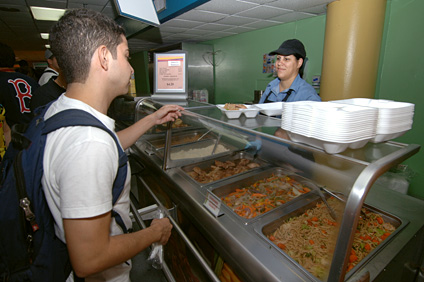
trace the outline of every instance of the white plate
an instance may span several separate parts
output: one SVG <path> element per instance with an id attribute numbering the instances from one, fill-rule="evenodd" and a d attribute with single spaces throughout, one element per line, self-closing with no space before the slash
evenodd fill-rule
<path id="1" fill-rule="evenodd" d="M 259 111 L 263 114 L 269 116 L 278 116 L 282 114 L 283 104 L 285 102 L 272 102 L 274 103 L 255 104 L 253 105 L 260 109 Z"/>
<path id="2" fill-rule="evenodd" d="M 247 118 L 255 118 L 259 112 L 259 108 L 253 105 L 243 105 L 246 106 L 246 109 L 232 110 L 227 110 L 223 107 L 226 105 L 222 104 L 217 104 L 219 105 L 215 105 L 227 116 L 228 119 L 235 119 L 239 118 L 243 113 L 246 117 Z"/>
<path id="3" fill-rule="evenodd" d="M 292 141 L 306 144 L 317 148 L 322 149 L 329 154 L 335 154 L 340 153 L 344 151 L 349 148 L 354 149 L 358 149 L 363 147 L 370 141 L 370 137 L 362 140 L 358 140 L 353 142 L 344 143 L 338 142 L 331 142 L 313 138 L 308 137 L 301 135 L 288 131 L 289 136 Z"/>

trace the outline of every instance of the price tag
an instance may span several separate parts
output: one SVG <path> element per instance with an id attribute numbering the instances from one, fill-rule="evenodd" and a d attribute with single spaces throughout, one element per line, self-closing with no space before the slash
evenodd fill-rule
<path id="1" fill-rule="evenodd" d="M 209 191 L 208 190 L 206 197 L 206 198 L 203 204 L 215 217 L 217 217 L 224 213 L 220 213 L 221 201 L 218 197 Z"/>

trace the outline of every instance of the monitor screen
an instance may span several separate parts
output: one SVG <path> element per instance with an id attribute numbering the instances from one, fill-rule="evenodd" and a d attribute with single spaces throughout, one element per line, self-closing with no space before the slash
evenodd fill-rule
<path id="1" fill-rule="evenodd" d="M 187 52 L 183 51 L 171 51 L 173 52 L 159 53 L 154 53 L 154 95 L 163 94 L 173 94 L 178 96 L 182 95 L 186 97 L 188 93 L 187 60 Z"/>
<path id="2" fill-rule="evenodd" d="M 159 26 L 160 24 L 155 7 L 153 1 L 149 0 L 115 0 L 116 6 L 120 15 L 131 19 L 140 21 L 155 26 Z"/>

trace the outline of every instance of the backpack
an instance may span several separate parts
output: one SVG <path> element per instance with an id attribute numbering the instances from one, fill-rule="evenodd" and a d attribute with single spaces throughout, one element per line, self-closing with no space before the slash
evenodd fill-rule
<path id="1" fill-rule="evenodd" d="M 108 132 L 114 139 L 118 148 L 119 156 L 119 167 L 112 191 L 114 205 L 122 192 L 127 174 L 127 156 L 123 151 L 114 133 L 108 129 L 97 119 L 85 111 L 74 109 L 65 110 L 44 121 L 44 115 L 49 106 L 45 106 L 37 110 L 42 112 L 30 122 L 26 129 L 13 128 L 12 133 L 12 145 L 7 150 L 1 164 L 0 187 L 0 281 L 65 281 L 72 270 L 66 244 L 56 237 L 54 227 L 54 221 L 43 192 L 41 181 L 43 174 L 43 157 L 47 134 L 62 127 L 73 126 L 92 126 L 100 128 Z M 112 215 L 126 234 L 127 231 L 122 219 L 116 212 L 112 210 Z"/>

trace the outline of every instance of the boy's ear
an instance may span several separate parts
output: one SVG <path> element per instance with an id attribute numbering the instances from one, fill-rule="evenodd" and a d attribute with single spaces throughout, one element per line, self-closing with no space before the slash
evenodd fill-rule
<path id="1" fill-rule="evenodd" d="M 97 50 L 97 58 L 99 62 L 99 63 L 103 69 L 107 70 L 108 68 L 108 57 L 109 51 L 106 46 L 102 45 L 104 46 L 100 46 Z"/>

